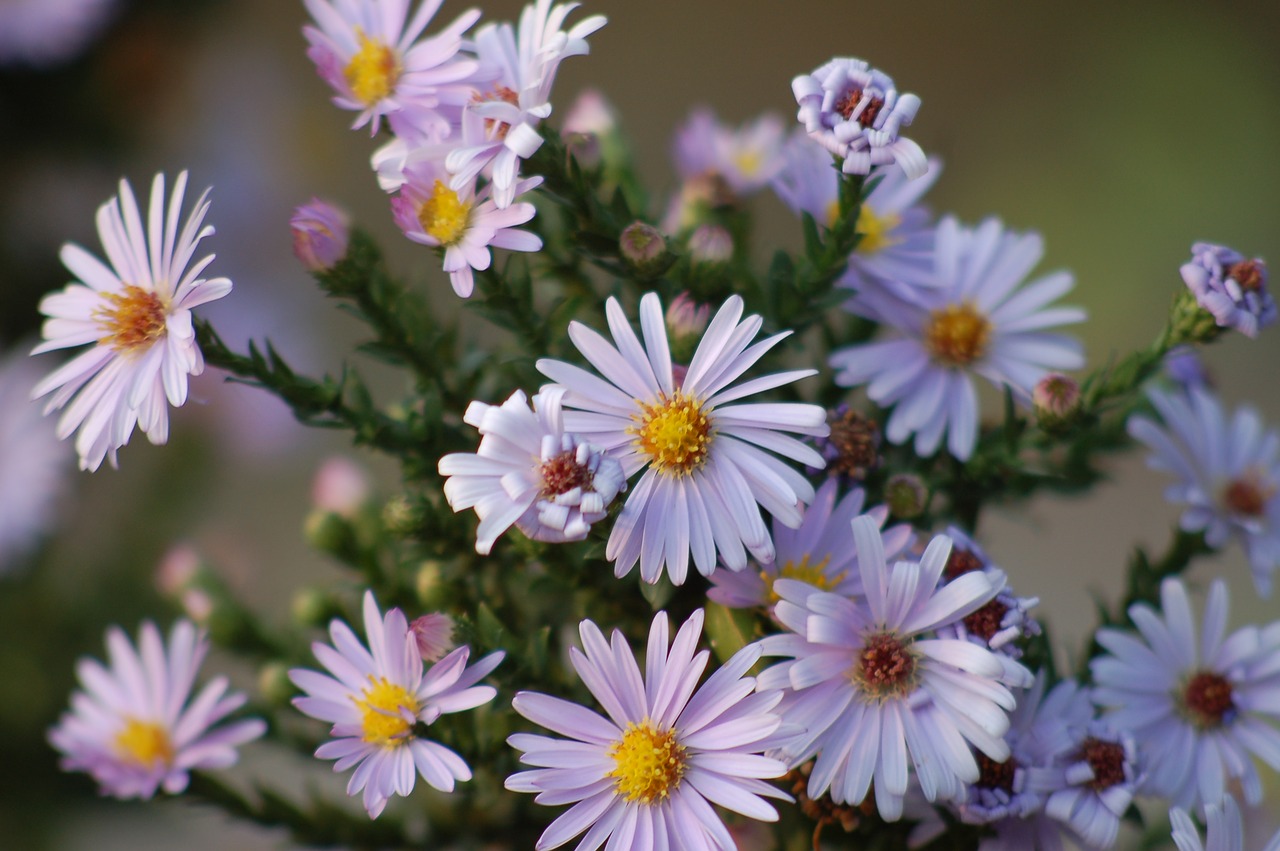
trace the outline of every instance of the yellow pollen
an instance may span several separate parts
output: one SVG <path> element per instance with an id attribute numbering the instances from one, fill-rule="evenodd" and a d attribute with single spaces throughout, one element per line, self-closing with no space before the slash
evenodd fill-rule
<path id="1" fill-rule="evenodd" d="M 673 476 L 689 475 L 705 463 L 713 436 L 709 419 L 697 401 L 677 391 L 674 395 L 655 404 L 640 403 L 643 413 L 632 416 L 640 424 L 627 430 L 636 435 L 636 442 L 640 450 L 647 455 L 658 472 Z"/>
<path id="2" fill-rule="evenodd" d="M 678 743 L 673 730 L 658 731 L 647 718 L 642 724 L 629 724 L 621 739 L 612 745 L 608 753 L 615 761 L 616 767 L 608 776 L 616 778 L 616 792 L 628 801 L 649 804 L 666 799 L 672 790 L 678 787 L 686 767 L 686 749 Z"/>
<path id="3" fill-rule="evenodd" d="M 925 332 L 925 344 L 934 360 L 946 366 L 965 366 L 982 357 L 986 350 L 992 326 L 989 321 L 972 303 L 964 302 L 932 311 Z"/>
<path id="4" fill-rule="evenodd" d="M 471 205 L 461 200 L 457 193 L 440 180 L 435 180 L 431 195 L 422 205 L 419 211 L 418 218 L 426 233 L 438 241 L 442 246 L 449 247 L 459 242 L 468 229 Z"/>
<path id="5" fill-rule="evenodd" d="M 749 177 L 755 176 L 763 165 L 764 159 L 760 151 L 755 149 L 747 149 L 739 152 L 734 156 L 734 162 L 738 169 L 744 176 Z"/>
<path id="6" fill-rule="evenodd" d="M 166 729 L 157 723 L 144 721 L 130 717 L 121 731 L 116 734 L 114 741 L 115 750 L 124 759 L 145 768 L 150 768 L 158 764 L 167 766 L 171 764 L 175 756 L 174 749 Z"/>
<path id="7" fill-rule="evenodd" d="M 397 747 L 412 738 L 413 721 L 405 719 L 407 714 L 416 718 L 420 709 L 417 699 L 400 685 L 389 682 L 385 677 L 376 679 L 370 675 L 370 687 L 364 690 L 362 699 L 352 698 L 362 713 L 361 721 L 364 741 L 388 747 Z"/>
<path id="8" fill-rule="evenodd" d="M 344 76 L 355 97 L 367 106 L 372 106 L 390 95 L 401 73 L 400 57 L 391 47 L 367 37 L 363 32 L 357 31 L 360 48 L 353 56 L 344 71 Z"/>
<path id="9" fill-rule="evenodd" d="M 893 214 L 878 215 L 868 204 L 862 203 L 854 230 L 861 236 L 856 249 L 859 253 L 872 254 L 901 242 L 901 238 L 893 236 L 892 233 L 901 222 L 901 217 Z"/>
<path id="10" fill-rule="evenodd" d="M 781 599 L 773 588 L 773 583 L 778 579 L 792 579 L 804 582 L 825 591 L 829 591 L 846 576 L 847 571 L 843 571 L 833 576 L 828 576 L 825 571 L 831 559 L 830 554 L 814 564 L 810 560 L 810 555 L 803 555 L 799 562 L 787 561 L 779 571 L 777 576 L 772 578 L 763 570 L 760 575 L 769 589 L 768 598 L 770 604 L 776 604 Z"/>
<path id="11" fill-rule="evenodd" d="M 147 348 L 166 333 L 166 304 L 154 293 L 131 284 L 125 284 L 122 293 L 103 293 L 104 306 L 95 310 L 93 316 L 99 322 L 104 334 L 98 341 L 121 353 L 132 353 Z"/>

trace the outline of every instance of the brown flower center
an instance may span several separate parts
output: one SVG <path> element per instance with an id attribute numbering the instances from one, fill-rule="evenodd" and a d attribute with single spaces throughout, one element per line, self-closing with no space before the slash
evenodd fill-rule
<path id="1" fill-rule="evenodd" d="M 563 494 L 575 488 L 589 489 L 593 480 L 593 472 L 585 465 L 578 463 L 575 451 L 566 451 L 550 459 L 542 464 L 539 470 L 543 482 L 541 493 L 542 498 L 549 498 Z"/>
<path id="2" fill-rule="evenodd" d="M 935 361 L 944 365 L 956 367 L 966 366 L 984 355 L 989 341 L 992 328 L 990 321 L 971 303 L 965 302 L 958 304 L 951 304 L 931 312 L 924 334 L 926 347 Z"/>
<path id="3" fill-rule="evenodd" d="M 1230 682 L 1220 675 L 1210 671 L 1201 671 L 1192 676 L 1183 689 L 1181 697 L 1181 703 L 1186 715 L 1193 725 L 1200 729 L 1210 729 L 1222 726 L 1229 713 L 1234 710 L 1233 691 Z"/>
<path id="4" fill-rule="evenodd" d="M 1243 291 L 1257 291 L 1262 288 L 1264 281 L 1264 265 L 1255 260 L 1245 260 L 1232 265 L 1226 269 L 1226 276 L 1235 280 Z"/>
<path id="5" fill-rule="evenodd" d="M 836 450 L 837 456 L 827 464 L 829 472 L 834 475 L 841 475 L 860 480 L 878 466 L 879 429 L 875 422 L 855 411 L 849 410 L 842 414 L 836 413 L 829 418 L 830 430 L 828 441 Z"/>
<path id="6" fill-rule="evenodd" d="M 863 97 L 865 90 L 853 88 L 836 101 L 835 108 L 837 112 L 843 116 L 845 120 L 849 120 Z M 872 95 L 866 106 L 856 119 L 862 127 L 871 127 L 874 123 L 885 103 L 883 99 Z"/>
<path id="7" fill-rule="evenodd" d="M 1087 762 L 1092 770 L 1094 777 L 1088 784 L 1089 788 L 1100 792 L 1125 781 L 1125 751 L 1121 744 L 1090 737 L 1085 740 L 1081 748 L 1080 757 Z"/>
<path id="8" fill-rule="evenodd" d="M 943 572 L 944 577 L 948 580 L 952 580 L 966 573 L 983 569 L 983 563 L 974 552 L 953 545 Z"/>
<path id="9" fill-rule="evenodd" d="M 994 598 L 988 603 L 964 618 L 964 624 L 970 633 L 979 637 L 988 642 L 999 632 L 1003 618 L 1009 610 L 1008 606 Z"/>
<path id="10" fill-rule="evenodd" d="M 1018 766 L 1015 760 L 1011 758 L 1002 762 L 996 762 L 979 751 L 976 756 L 980 773 L 979 780 L 974 784 L 981 788 L 996 790 L 1002 790 L 1009 794 L 1013 793 L 1016 770 Z"/>
<path id="11" fill-rule="evenodd" d="M 1222 494 L 1223 503 L 1231 512 L 1248 517 L 1260 517 L 1264 515 L 1267 504 L 1276 492 L 1275 487 L 1264 480 L 1257 471 L 1250 471 L 1227 485 Z"/>
<path id="12" fill-rule="evenodd" d="M 908 644 L 892 633 L 884 632 L 868 636 L 856 659 L 851 678 L 870 697 L 879 701 L 900 697 L 913 691 L 917 683 L 917 657 Z"/>
<path id="13" fill-rule="evenodd" d="M 518 93 L 509 87 L 503 86 L 495 86 L 490 92 L 484 93 L 476 92 L 472 98 L 472 103 L 503 102 L 518 106 Z M 487 138 L 491 140 L 498 139 L 505 139 L 511 125 L 494 119 L 486 119 L 484 124 Z"/>

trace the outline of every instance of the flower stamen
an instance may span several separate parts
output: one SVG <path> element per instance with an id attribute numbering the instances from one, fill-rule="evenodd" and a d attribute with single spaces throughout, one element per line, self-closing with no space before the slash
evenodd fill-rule
<path id="1" fill-rule="evenodd" d="M 979 359 L 985 354 L 992 328 L 990 321 L 970 301 L 957 304 L 951 304 L 931 312 L 924 334 L 926 347 L 935 361 L 946 366 L 963 367 Z"/>
<path id="2" fill-rule="evenodd" d="M 367 106 L 372 106 L 386 98 L 391 94 L 401 73 L 401 66 L 398 54 L 391 47 L 368 37 L 357 29 L 359 48 L 342 72 L 355 97 Z"/>
<path id="3" fill-rule="evenodd" d="M 420 706 L 417 699 L 402 686 L 391 682 L 385 677 L 377 678 L 369 675 L 370 686 L 363 691 L 362 698 L 351 697 L 362 713 L 361 724 L 363 741 L 387 747 L 397 747 L 411 740 Z"/>
<path id="4" fill-rule="evenodd" d="M 648 457 L 659 472 L 671 476 L 685 476 L 697 470 L 706 462 L 713 436 L 710 420 L 699 402 L 678 391 L 670 397 L 653 404 L 640 403 L 643 413 L 633 416 L 640 424 L 627 430 L 635 435 L 638 448 Z"/>
<path id="5" fill-rule="evenodd" d="M 678 787 L 685 771 L 687 762 L 686 749 L 677 742 L 674 730 L 659 730 L 647 719 L 640 724 L 630 723 L 621 739 L 612 745 L 607 754 L 615 760 L 616 767 L 608 776 L 616 778 L 616 792 L 630 802 L 649 804 L 668 798 L 671 792 Z"/>
<path id="6" fill-rule="evenodd" d="M 123 354 L 134 353 L 147 348 L 167 332 L 166 305 L 155 293 L 132 284 L 125 284 L 121 293 L 105 293 L 101 296 L 107 305 L 94 310 L 94 318 L 98 320 L 105 334 L 98 341 Z"/>

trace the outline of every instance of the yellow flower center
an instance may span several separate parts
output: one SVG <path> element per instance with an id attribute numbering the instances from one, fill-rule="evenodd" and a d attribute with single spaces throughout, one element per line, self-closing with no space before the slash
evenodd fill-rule
<path id="1" fill-rule="evenodd" d="M 389 682 L 385 677 L 376 679 L 370 675 L 370 687 L 364 690 L 362 699 L 352 698 L 362 713 L 361 721 L 364 741 L 388 747 L 396 747 L 408 741 L 412 736 L 414 721 L 405 716 L 411 716 L 414 720 L 421 709 L 416 698 L 400 685 Z"/>
<path id="2" fill-rule="evenodd" d="M 814 586 L 827 592 L 846 576 L 847 571 L 842 571 L 833 576 L 828 576 L 825 571 L 831 559 L 830 554 L 814 564 L 810 562 L 810 555 L 803 555 L 799 562 L 787 561 L 779 571 L 777 576 L 772 578 L 763 570 L 760 575 L 769 589 L 768 596 L 770 604 L 776 604 L 781 599 L 772 586 L 777 579 L 794 579 Z"/>
<path id="3" fill-rule="evenodd" d="M 355 97 L 367 106 L 372 106 L 390 95 L 401 73 L 400 57 L 391 47 L 369 38 L 357 30 L 360 48 L 353 56 L 344 71 L 344 76 Z"/>
<path id="4" fill-rule="evenodd" d="M 745 149 L 735 154 L 733 159 L 736 166 L 743 176 L 752 177 L 759 173 L 761 166 L 763 165 L 764 159 L 761 152 L 755 149 Z"/>
<path id="5" fill-rule="evenodd" d="M 678 743 L 673 730 L 658 731 L 648 719 L 641 724 L 629 724 L 622 738 L 611 746 L 609 754 L 615 761 L 616 767 L 608 776 L 616 778 L 616 793 L 630 802 L 653 803 L 667 798 L 672 790 L 678 787 L 686 767 L 686 749 Z"/>
<path id="6" fill-rule="evenodd" d="M 166 333 L 166 305 L 155 293 L 131 284 L 125 284 L 122 292 L 102 294 L 105 305 L 95 310 L 94 314 L 105 334 L 98 341 L 121 353 L 132 353 L 147 348 Z"/>
<path id="7" fill-rule="evenodd" d="M 175 754 L 167 729 L 157 723 L 145 721 L 130 717 L 126 719 L 125 727 L 116 734 L 114 741 L 115 750 L 121 758 L 144 768 L 150 768 L 158 764 L 166 766 L 172 764 Z"/>
<path id="8" fill-rule="evenodd" d="M 440 180 L 435 180 L 431 196 L 422 204 L 418 215 L 419 221 L 427 234 L 446 247 L 454 245 L 461 240 L 469 225 L 471 205 L 461 200 L 457 193 Z"/>
<path id="9" fill-rule="evenodd" d="M 865 254 L 873 254 L 902 241 L 901 238 L 893 236 L 893 232 L 901 222 L 901 217 L 893 214 L 878 215 L 870 205 L 863 203 L 859 210 L 859 215 L 855 227 L 856 232 L 861 236 L 856 251 Z"/>
<path id="10" fill-rule="evenodd" d="M 650 458 L 653 465 L 660 473 L 676 476 L 687 475 L 701 467 L 706 461 L 713 436 L 709 418 L 696 400 L 677 391 L 674 395 L 655 404 L 641 403 L 642 413 L 634 417 L 640 424 L 627 430 L 635 435 L 639 448 Z"/>
<path id="11" fill-rule="evenodd" d="M 965 366 L 983 356 L 989 341 L 992 326 L 988 319 L 970 302 L 954 304 L 932 311 L 925 332 L 925 344 L 934 360 L 948 366 Z"/>

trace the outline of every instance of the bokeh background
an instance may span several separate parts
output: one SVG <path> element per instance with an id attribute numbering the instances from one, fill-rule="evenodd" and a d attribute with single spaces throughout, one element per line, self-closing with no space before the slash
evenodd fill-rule
<path id="1" fill-rule="evenodd" d="M 910 135 L 947 164 L 929 202 L 972 223 L 991 214 L 1046 236 L 1044 270 L 1071 268 L 1091 321 L 1080 329 L 1092 365 L 1150 342 L 1161 326 L 1191 242 L 1204 238 L 1280 261 L 1280 6 L 1268 0 L 1230 3 L 1028 3 L 1011 0 L 861 4 L 822 1 L 598 0 L 577 14 L 605 12 L 611 23 L 591 39 L 592 55 L 565 62 L 554 95 L 560 114 L 585 87 L 600 88 L 618 111 L 648 184 L 659 194 L 674 188 L 669 136 L 694 105 L 710 104 L 726 122 L 795 111 L 788 82 L 834 55 L 864 56 L 924 100 Z M 366 164 L 374 143 L 335 107 L 305 56 L 303 3 L 283 0 L 0 0 L 0 353 L 26 351 L 38 333 L 38 297 L 68 281 L 56 253 L 66 239 L 98 249 L 92 215 L 126 175 L 141 192 L 156 171 L 191 170 L 193 187 L 213 186 L 215 271 L 234 280 L 234 294 L 204 312 L 230 343 L 269 337 L 295 365 L 316 372 L 336 369 L 360 330 L 321 296 L 291 254 L 288 219 L 293 207 L 317 194 L 338 201 L 383 239 L 394 264 L 446 310 L 457 307 L 431 253 L 402 239 Z M 338 576 L 302 539 L 312 474 L 323 457 L 344 452 L 368 467 L 384 496 L 396 493 L 394 469 L 350 450 L 341 435 L 306 432 L 275 400 L 209 372 L 193 384 L 191 404 L 175 413 L 170 446 L 156 449 L 139 437 L 121 453 L 122 470 L 76 473 L 70 445 L 46 536 L 24 552 L 5 556 L 0 586 L 0 847 L 20 849 L 290 848 L 282 834 L 228 824 L 219 814 L 175 800 L 148 805 L 98 801 L 87 778 L 61 775 L 43 733 L 65 706 L 77 655 L 101 655 L 104 625 L 175 616 L 154 586 L 154 569 L 175 544 L 189 544 L 271 620 L 287 619 L 294 588 Z M 1044 499 L 987 518 L 980 538 L 1023 593 L 1035 593 L 1064 646 L 1076 649 L 1093 619 L 1092 594 L 1115 598 L 1126 556 L 1136 543 L 1162 548 L 1178 512 L 1160 497 L 1164 482 L 1135 453 L 1112 463 L 1113 479 L 1082 500 Z M 1280 328 L 1256 341 L 1229 335 L 1207 355 L 1227 405 L 1249 402 L 1280 424 Z M 1191 579 L 1230 578 L 1234 625 L 1280 616 L 1278 600 L 1257 600 L 1238 550 L 1192 568 Z M 341 793 L 341 780 L 270 754 L 248 757 L 250 771 L 275 774 L 287 789 Z M 778 201 L 759 199 L 759 253 L 798 243 L 798 227 Z M 88 8 L 85 31 L 41 36 L 35 16 L 52 14 L 64 24 Z M 519 2 L 489 0 L 487 18 L 515 19 Z M 0 491 L 0 512 L 12 512 L 22 488 Z M 232 666 L 238 684 L 252 689 L 256 672 Z M 449 0 L 440 14 L 449 20 L 468 6 Z M 1274 776 L 1269 801 L 1280 807 Z"/>

